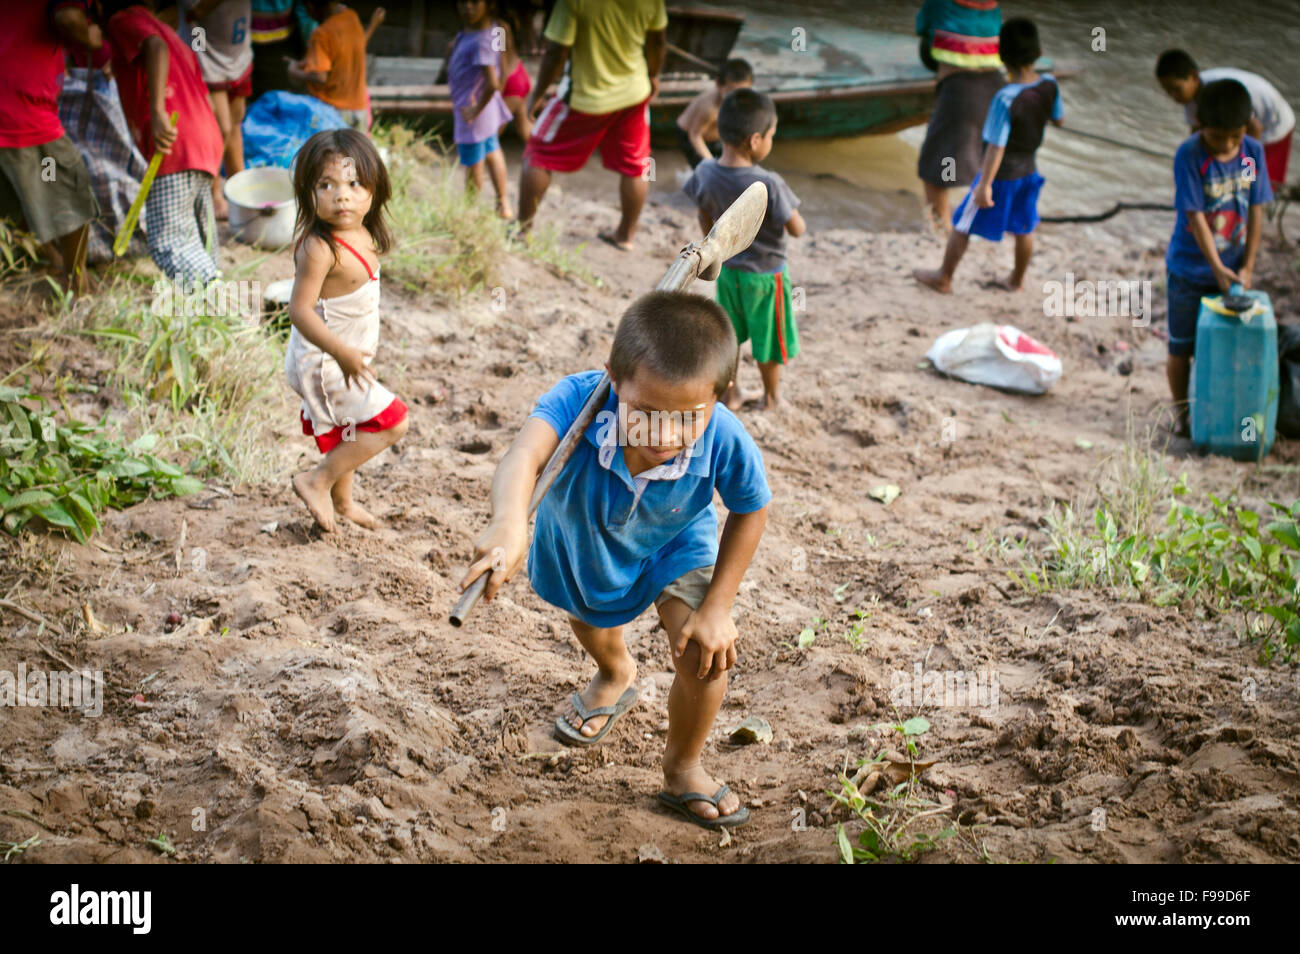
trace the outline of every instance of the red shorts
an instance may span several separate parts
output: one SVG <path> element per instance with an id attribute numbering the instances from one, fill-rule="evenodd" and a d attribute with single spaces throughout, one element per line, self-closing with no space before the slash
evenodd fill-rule
<path id="1" fill-rule="evenodd" d="M 355 430 L 378 432 L 392 428 L 407 417 L 408 407 L 397 397 L 373 419 L 355 425 Z M 300 409 L 300 417 L 303 433 L 314 438 L 321 453 L 328 453 L 342 441 L 344 428 L 337 426 L 322 434 L 315 434 L 310 421 Z"/>
<path id="2" fill-rule="evenodd" d="M 1294 135 L 1294 131 L 1282 139 L 1264 146 L 1264 156 L 1271 186 L 1276 196 L 1285 185 L 1288 162 L 1292 139 Z"/>
<path id="3" fill-rule="evenodd" d="M 523 98 L 527 96 L 531 89 L 532 84 L 522 60 L 520 60 L 514 70 L 505 80 L 501 93 L 504 98 L 518 97 Z"/>
<path id="4" fill-rule="evenodd" d="M 232 82 L 206 84 L 208 91 L 226 91 L 230 98 L 249 98 L 252 94 L 252 68 L 251 64 L 243 76 Z"/>
<path id="5" fill-rule="evenodd" d="M 573 172 L 583 167 L 599 145 L 603 167 L 624 176 L 643 176 L 648 168 L 650 152 L 650 133 L 648 119 L 648 100 L 608 114 L 587 114 L 573 110 L 560 99 L 552 97 L 538 117 L 524 152 L 524 160 L 535 167 L 560 172 Z"/>

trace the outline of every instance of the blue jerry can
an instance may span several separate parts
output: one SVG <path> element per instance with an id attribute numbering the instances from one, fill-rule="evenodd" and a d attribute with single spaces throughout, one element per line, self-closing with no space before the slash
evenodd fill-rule
<path id="1" fill-rule="evenodd" d="M 1233 284 L 1227 295 L 1202 297 L 1198 318 L 1190 395 L 1190 428 L 1193 443 L 1209 452 L 1244 460 L 1258 460 L 1267 454 L 1274 442 L 1279 393 L 1279 375 L 1276 322 L 1269 296 L 1262 291 L 1244 291 L 1239 284 Z"/>

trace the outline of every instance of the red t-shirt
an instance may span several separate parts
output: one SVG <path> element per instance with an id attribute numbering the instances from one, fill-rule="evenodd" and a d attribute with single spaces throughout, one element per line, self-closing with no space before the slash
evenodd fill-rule
<path id="1" fill-rule="evenodd" d="M 157 172 L 159 176 L 187 170 L 200 170 L 217 176 L 220 168 L 223 145 L 221 134 L 211 107 L 196 55 L 170 28 L 141 6 L 133 6 L 112 15 L 105 30 L 112 45 L 112 63 L 126 120 L 144 158 L 151 159 L 154 152 L 151 121 L 152 115 L 144 43 L 151 36 L 158 36 L 168 45 L 169 61 L 165 103 L 166 113 L 177 112 L 177 139 L 168 155 L 164 156 Z"/>
<path id="2" fill-rule="evenodd" d="M 0 147 L 13 148 L 43 145 L 64 136 L 64 131 L 58 116 L 58 99 L 64 67 L 64 52 L 59 38 L 53 31 L 50 19 L 58 8 L 69 5 L 85 7 L 81 0 L 57 0 L 48 4 L 29 0 L 6 11 L 5 26 L 0 32 L 0 58 L 5 74 L 0 84 Z"/>

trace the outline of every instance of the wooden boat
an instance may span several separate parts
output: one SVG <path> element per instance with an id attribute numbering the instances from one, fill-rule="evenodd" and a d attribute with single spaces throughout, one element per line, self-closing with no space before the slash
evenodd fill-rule
<path id="1" fill-rule="evenodd" d="M 889 133 L 925 122 L 934 104 L 935 76 L 920 62 L 916 37 L 807 20 L 808 27 L 791 27 L 789 19 L 697 7 L 670 7 L 668 34 L 669 52 L 661 78 L 659 98 L 651 106 L 652 134 L 656 142 L 674 143 L 677 116 L 694 97 L 714 84 L 713 74 L 729 56 L 748 60 L 755 72 L 755 88 L 772 95 L 778 110 L 777 139 L 795 139 Z M 452 110 L 448 86 L 431 82 L 442 69 L 442 58 L 373 56 L 368 63 L 372 106 L 379 114 L 422 115 L 437 125 L 452 123 Z M 524 57 L 533 76 L 540 58 Z M 1050 60 L 1038 63 L 1039 70 L 1049 69 Z M 1075 71 L 1056 71 L 1057 76 L 1070 76 Z"/>

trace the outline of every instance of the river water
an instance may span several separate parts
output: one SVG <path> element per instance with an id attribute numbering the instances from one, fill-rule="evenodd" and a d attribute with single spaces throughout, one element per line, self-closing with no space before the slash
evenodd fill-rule
<path id="1" fill-rule="evenodd" d="M 1208 0 L 1020 0 L 1003 4 L 1003 17 L 1028 16 L 1037 22 L 1045 54 L 1064 67 L 1082 68 L 1082 73 L 1061 83 L 1068 125 L 1170 154 L 1166 160 L 1088 140 L 1050 126 L 1038 155 L 1039 171 L 1047 181 L 1039 205 L 1043 216 L 1104 212 L 1117 201 L 1172 202 L 1171 155 L 1187 133 L 1180 108 L 1164 95 L 1153 76 L 1158 53 L 1174 45 L 1186 49 L 1201 67 L 1232 66 L 1258 72 L 1275 85 L 1300 114 L 1300 0 L 1243 3 Z M 915 165 L 924 125 L 893 135 L 777 142 L 765 165 L 782 173 L 800 197 L 811 228 L 854 226 L 874 230 L 917 231 L 923 222 Z M 842 25 L 912 35 L 918 0 L 824 0 L 808 5 L 779 0 L 746 0 L 737 3 L 713 2 L 710 6 L 790 20 L 790 25 L 825 34 Z M 1124 212 L 1100 226 L 1085 227 L 1125 241 L 1149 245 L 1167 240 L 1172 217 L 1165 213 Z M 679 157 L 657 148 L 657 192 L 674 192 L 686 167 Z M 594 161 L 580 176 L 593 181 L 606 175 Z M 1291 161 L 1290 180 L 1300 179 L 1300 143 Z M 1105 30 L 1105 51 L 1093 51 L 1095 29 Z"/>

